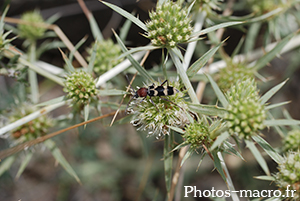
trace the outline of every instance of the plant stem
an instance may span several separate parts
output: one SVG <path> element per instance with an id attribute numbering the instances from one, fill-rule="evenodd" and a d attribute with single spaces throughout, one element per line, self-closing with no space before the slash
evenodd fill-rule
<path id="1" fill-rule="evenodd" d="M 55 109 L 64 105 L 65 103 L 65 101 L 62 102 L 47 106 L 24 117 L 8 125 L 1 128 L 0 129 L 0 136 L 11 130 L 16 128 L 22 125 L 27 123 L 32 120 L 38 118 L 38 117 L 50 112 L 51 111 Z"/>
<path id="2" fill-rule="evenodd" d="M 39 94 L 38 83 L 37 76 L 36 72 L 30 69 L 28 71 L 28 76 L 30 85 L 31 99 L 32 103 L 37 104 L 39 100 Z M 29 61 L 30 63 L 34 63 L 36 59 L 36 41 L 32 41 L 30 46 L 29 49 Z"/>
<path id="3" fill-rule="evenodd" d="M 187 47 L 186 54 L 185 52 L 184 58 L 183 67 L 185 70 L 186 71 L 190 63 L 192 57 L 194 53 L 197 43 L 197 41 L 193 41 L 195 42 L 190 42 Z M 194 27 L 194 32 L 197 32 L 201 30 L 203 26 L 203 24 L 207 14 L 205 11 L 202 11 L 200 10 L 196 17 L 196 21 Z"/>
<path id="4" fill-rule="evenodd" d="M 232 181 L 230 176 L 229 172 L 225 163 L 222 155 L 221 152 L 218 152 L 217 154 L 219 159 L 220 159 L 222 167 L 222 169 L 223 169 L 226 176 L 226 182 L 230 191 L 231 191 L 231 196 L 233 201 L 239 201 L 239 199 L 237 195 Z"/>
<path id="5" fill-rule="evenodd" d="M 62 86 L 64 86 L 63 80 L 60 78 L 50 73 L 43 69 L 38 67 L 21 56 L 18 60 L 18 62 L 26 66 L 27 66 L 34 71 L 39 74 L 53 81 Z M 16 54 L 9 50 L 5 50 L 4 53 L 5 56 L 9 58 L 12 58 Z"/>

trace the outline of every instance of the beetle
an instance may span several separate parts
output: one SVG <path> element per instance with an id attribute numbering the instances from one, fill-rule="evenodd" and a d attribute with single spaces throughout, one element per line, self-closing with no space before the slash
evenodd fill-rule
<path id="1" fill-rule="evenodd" d="M 168 101 L 172 103 L 180 108 L 178 105 L 166 98 L 162 98 L 161 96 L 170 96 L 175 94 L 179 92 L 179 90 L 174 87 L 170 86 L 169 87 L 168 80 L 163 81 L 160 86 L 155 86 L 154 82 L 152 85 L 147 88 L 145 87 L 139 88 L 136 92 L 132 87 L 133 92 L 134 92 L 133 96 L 130 100 L 127 105 L 126 112 L 129 104 L 133 99 L 142 98 L 141 102 L 147 98 L 148 95 L 150 99 L 150 101 L 156 108 L 158 110 L 157 106 L 155 104 L 152 100 L 151 97 L 158 96 L 163 100 Z M 163 86 L 166 82 L 167 84 L 167 86 Z"/>

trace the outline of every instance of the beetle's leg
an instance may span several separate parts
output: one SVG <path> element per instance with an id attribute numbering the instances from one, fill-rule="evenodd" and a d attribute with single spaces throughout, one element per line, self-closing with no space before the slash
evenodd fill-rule
<path id="1" fill-rule="evenodd" d="M 159 110 L 153 101 L 152 102 L 151 96 L 148 97 L 151 99 L 149 99 L 151 103 L 155 106 L 158 112 L 159 112 Z"/>

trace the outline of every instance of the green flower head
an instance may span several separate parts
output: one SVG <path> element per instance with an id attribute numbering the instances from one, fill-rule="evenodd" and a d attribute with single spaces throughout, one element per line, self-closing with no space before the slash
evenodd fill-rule
<path id="1" fill-rule="evenodd" d="M 298 201 L 300 198 L 300 152 L 299 150 L 296 152 L 288 152 L 286 156 L 283 160 L 279 165 L 278 168 L 278 172 L 274 175 L 275 179 L 275 181 L 280 190 L 281 190 L 283 194 L 284 196 L 288 187 L 290 191 L 291 190 L 294 191 L 293 196 L 294 197 L 289 197 L 285 198 L 286 200 L 291 201 Z"/>
<path id="2" fill-rule="evenodd" d="M 67 94 L 67 99 L 72 99 L 73 103 L 86 104 L 90 103 L 92 99 L 96 96 L 98 91 L 97 91 L 95 82 L 92 76 L 86 72 L 81 70 L 82 71 L 76 71 L 67 77 L 66 77 L 64 90 Z"/>
<path id="3" fill-rule="evenodd" d="M 192 20 L 188 16 L 188 12 L 187 8 L 182 8 L 180 5 L 169 0 L 161 5 L 157 5 L 156 10 L 149 13 L 150 19 L 146 24 L 148 31 L 146 37 L 150 39 L 153 45 L 163 47 L 172 48 L 181 43 L 188 41 L 192 32 L 192 28 L 190 24 Z"/>
<path id="4" fill-rule="evenodd" d="M 221 10 L 219 6 L 220 4 L 223 0 L 196 0 L 195 3 L 195 4 L 193 8 L 198 9 L 197 12 L 200 9 L 205 11 L 209 14 L 213 12 L 213 10 Z M 192 0 L 191 2 L 193 2 Z"/>
<path id="5" fill-rule="evenodd" d="M 281 0 L 263 0 L 265 1 L 257 0 L 248 0 L 248 2 L 247 2 L 252 10 L 258 15 L 264 14 L 273 10 L 274 10 L 279 7 L 284 5 L 283 1 Z"/>
<path id="6" fill-rule="evenodd" d="M 20 37 L 34 41 L 43 37 L 45 32 L 46 32 L 46 28 L 44 27 L 32 25 L 30 25 L 30 23 L 44 23 L 44 19 L 43 18 L 38 10 L 34 10 L 34 11 L 24 13 L 21 17 L 21 19 L 29 23 L 29 24 L 19 24 L 18 26 Z"/>
<path id="7" fill-rule="evenodd" d="M 121 54 L 122 53 L 121 49 L 118 45 L 114 44 L 112 40 L 108 39 L 110 40 L 104 40 L 97 42 L 97 49 L 96 58 L 94 64 L 94 71 L 98 76 L 106 72 L 111 69 L 123 60 L 124 59 L 121 59 L 117 60 L 117 59 Z M 91 56 L 93 49 L 94 48 L 90 48 L 88 51 L 90 54 Z"/>
<path id="8" fill-rule="evenodd" d="M 18 138 L 18 142 L 23 142 L 27 141 L 43 136 L 47 134 L 49 129 L 53 126 L 54 122 L 54 120 L 48 116 L 47 115 L 43 115 L 17 128 L 12 130 L 11 133 L 12 139 L 17 140 Z M 25 116 L 30 114 L 34 112 L 35 111 L 33 105 L 27 104 L 29 103 L 25 103 L 20 106 L 14 109 L 9 118 L 9 122 L 14 122 Z"/>
<path id="9" fill-rule="evenodd" d="M 196 149 L 203 146 L 204 145 L 208 147 L 213 143 L 213 141 L 210 137 L 210 134 L 208 126 L 203 122 L 202 121 L 198 122 L 195 122 L 186 126 L 185 129 L 185 133 L 183 136 L 184 139 L 186 144 L 190 144 L 192 146 L 189 148 L 193 149 Z"/>
<path id="10" fill-rule="evenodd" d="M 235 63 L 231 60 L 227 62 L 227 66 L 224 68 L 220 69 L 218 82 L 218 86 L 223 90 L 225 91 L 227 90 L 239 80 L 247 78 L 253 78 L 254 76 L 253 70 L 251 68 L 247 68 L 247 67 L 245 64 L 241 63 Z"/>
<path id="11" fill-rule="evenodd" d="M 300 149 L 300 130 L 295 130 L 297 129 L 290 131 L 289 131 L 286 137 L 285 136 L 283 143 L 285 152 L 286 151 L 290 150 L 292 151 L 296 151 Z"/>
<path id="12" fill-rule="evenodd" d="M 226 94 L 229 104 L 227 108 L 228 113 L 224 115 L 224 118 L 227 122 L 229 128 L 229 132 L 232 134 L 236 133 L 241 138 L 248 138 L 257 133 L 265 127 L 264 123 L 263 123 L 266 118 L 265 106 L 260 103 L 259 98 L 258 90 L 254 79 L 247 79 L 243 80 L 240 80 L 228 90 Z"/>
<path id="13" fill-rule="evenodd" d="M 166 126 L 170 126 L 183 128 L 189 121 L 184 110 L 188 111 L 188 107 L 184 99 L 184 93 L 178 91 L 173 95 L 160 97 L 156 96 L 148 97 L 143 101 L 140 100 L 143 98 L 138 98 L 133 101 L 129 104 L 128 111 L 129 113 L 133 114 L 133 120 L 130 122 L 135 126 L 139 126 L 138 130 L 143 130 L 148 132 L 148 136 L 154 136 L 158 138 L 162 137 L 169 134 L 169 128 Z M 179 88 L 179 83 L 171 83 L 175 90 Z M 157 87 L 161 84 L 155 83 Z M 148 88 L 148 86 L 145 87 Z"/>

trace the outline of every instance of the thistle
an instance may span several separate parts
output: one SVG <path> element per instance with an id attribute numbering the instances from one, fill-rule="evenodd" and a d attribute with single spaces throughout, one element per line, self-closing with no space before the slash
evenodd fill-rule
<path id="1" fill-rule="evenodd" d="M 145 37 L 149 38 L 154 46 L 159 46 L 163 47 L 170 48 L 176 47 L 179 43 L 187 42 L 190 38 L 191 32 L 192 32 L 192 28 L 190 24 L 192 20 L 188 16 L 188 12 L 187 8 L 182 8 L 180 5 L 169 0 L 164 3 L 156 7 L 156 11 L 149 12 L 150 20 L 146 24 L 148 31 Z"/>
<path id="2" fill-rule="evenodd" d="M 46 32 L 46 28 L 44 27 L 32 25 L 30 23 L 44 23 L 44 19 L 43 18 L 38 10 L 34 10 L 34 11 L 24 13 L 21 17 L 21 19 L 29 23 L 29 24 L 19 24 L 18 26 L 20 37 L 27 39 L 28 39 L 31 41 L 35 41 L 43 37 L 45 32 Z"/>
<path id="3" fill-rule="evenodd" d="M 144 101 L 137 99 L 131 102 L 129 106 L 128 111 L 133 115 L 133 119 L 130 123 L 135 126 L 139 126 L 138 130 L 143 130 L 148 132 L 148 136 L 154 136 L 158 138 L 162 137 L 169 134 L 169 128 L 166 126 L 170 126 L 183 128 L 189 121 L 184 110 L 188 111 L 188 107 L 184 99 L 184 93 L 179 92 L 166 98 L 170 101 L 163 100 L 161 97 L 156 96 L 152 97 L 150 101 L 148 96 Z M 171 85 L 177 88 L 179 87 L 179 83 L 174 83 Z"/>
<path id="4" fill-rule="evenodd" d="M 186 126 L 185 131 L 185 135 L 184 133 L 183 137 L 185 140 L 184 144 L 189 144 L 191 145 L 190 148 L 195 150 L 203 145 L 204 145 L 209 148 L 213 141 L 210 137 L 210 134 L 208 126 L 202 121 L 198 122 L 195 122 Z"/>
<path id="5" fill-rule="evenodd" d="M 286 151 L 290 150 L 291 151 L 296 151 L 300 149 L 300 130 L 295 130 L 297 129 L 290 131 L 289 131 L 287 135 L 284 139 L 283 146 L 284 146 L 284 150 Z"/>
<path id="6" fill-rule="evenodd" d="M 18 142 L 23 142 L 27 141 L 43 136 L 47 134 L 50 127 L 52 127 L 54 123 L 53 119 L 46 115 L 43 115 L 17 128 L 11 131 L 11 135 L 13 140 L 18 140 Z M 29 103 L 25 103 L 14 109 L 9 118 L 9 122 L 14 122 L 25 116 L 30 114 L 34 112 L 35 111 L 32 105 L 28 104 Z"/>
<path id="7" fill-rule="evenodd" d="M 241 80 L 231 87 L 226 94 L 229 104 L 227 108 L 228 113 L 224 115 L 224 118 L 227 122 L 228 127 L 231 134 L 237 133 L 240 138 L 248 138 L 255 134 L 257 134 L 259 130 L 262 130 L 265 126 L 263 123 L 266 118 L 266 113 L 264 107 L 259 100 L 259 96 L 256 84 L 254 79 L 248 79 L 244 80 Z"/>
<path id="8" fill-rule="evenodd" d="M 288 152 L 286 156 L 280 164 L 279 163 L 278 172 L 273 176 L 275 177 L 275 181 L 277 185 L 282 192 L 283 196 L 284 195 L 286 194 L 286 191 L 289 187 L 289 190 L 294 192 L 292 198 L 291 192 L 290 193 L 289 197 L 286 196 L 286 200 L 292 201 L 296 201 L 300 199 L 300 152 L 299 150 L 296 152 Z"/>
<path id="9" fill-rule="evenodd" d="M 89 104 L 96 95 L 97 95 L 98 91 L 97 91 L 95 82 L 92 76 L 86 72 L 81 70 L 82 71 L 76 71 L 71 74 L 67 77 L 66 77 L 64 90 L 67 94 L 66 98 L 71 99 L 72 99 L 73 103 L 85 104 Z"/>
<path id="10" fill-rule="evenodd" d="M 205 11 L 209 14 L 213 12 L 213 10 L 221 10 L 219 6 L 221 4 L 219 3 L 223 1 L 224 0 L 196 0 L 195 3 L 194 7 L 192 8 L 200 9 Z"/>
<path id="11" fill-rule="evenodd" d="M 245 78 L 253 78 L 253 71 L 251 68 L 247 68 L 247 67 L 245 64 L 241 63 L 235 63 L 230 60 L 231 61 L 227 61 L 227 65 L 226 68 L 224 68 L 220 69 L 218 82 L 218 86 L 225 91 L 227 90 L 239 80 L 241 80 Z"/>
<path id="12" fill-rule="evenodd" d="M 96 53 L 96 58 L 94 64 L 94 71 L 98 76 L 106 72 L 111 69 L 123 60 L 121 59 L 116 59 L 122 54 L 121 49 L 118 45 L 114 44 L 112 40 L 108 39 L 110 40 L 104 40 L 97 42 Z M 88 50 L 91 56 L 93 49 L 94 48 L 91 48 Z"/>
<path id="13" fill-rule="evenodd" d="M 284 3 L 280 0 L 266 0 L 262 1 L 258 0 L 250 0 L 246 3 L 248 3 L 250 7 L 256 14 L 260 15 L 266 13 L 275 9 L 279 7 L 284 6 Z"/>

